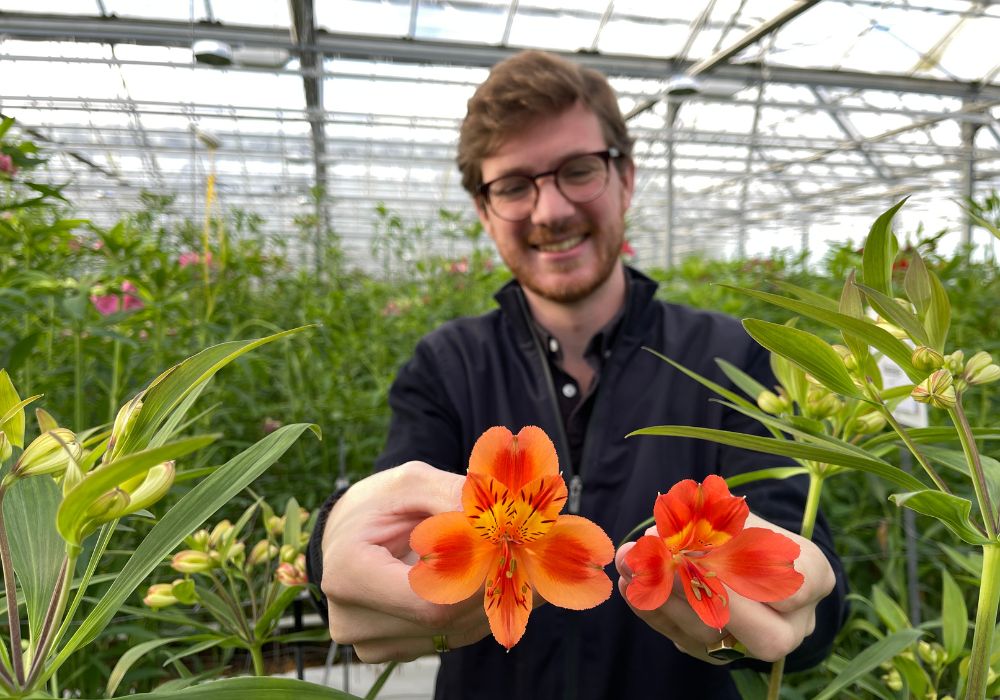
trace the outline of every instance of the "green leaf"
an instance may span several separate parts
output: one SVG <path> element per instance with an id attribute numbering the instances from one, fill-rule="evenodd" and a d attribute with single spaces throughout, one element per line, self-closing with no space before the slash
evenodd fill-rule
<path id="1" fill-rule="evenodd" d="M 864 284 L 879 291 L 892 298 L 891 276 L 893 263 L 899 246 L 891 230 L 892 219 L 907 199 L 903 199 L 881 215 L 874 222 L 864 243 L 862 271 L 862 277 Z"/>
<path id="2" fill-rule="evenodd" d="M 61 499 L 61 490 L 50 476 L 39 476 L 20 480 L 8 491 L 3 502 L 4 512 L 14 569 L 25 599 L 29 628 L 34 639 L 39 633 L 65 557 L 65 546 L 54 527 L 55 515 Z"/>
<path id="3" fill-rule="evenodd" d="M 861 399 L 863 396 L 852 380 L 842 359 L 830 345 L 813 334 L 790 327 L 754 319 L 744 319 L 743 325 L 751 336 L 764 347 L 790 360 L 829 389 L 841 395 Z"/>
<path id="4" fill-rule="evenodd" d="M 910 474 L 882 460 L 873 457 L 865 456 L 846 450 L 808 445 L 786 440 L 758 436 L 713 429 L 688 426 L 652 426 L 635 431 L 626 436 L 641 435 L 654 435 L 695 438 L 712 441 L 754 451 L 843 466 L 871 473 L 910 490 L 922 490 L 927 487 Z"/>
<path id="5" fill-rule="evenodd" d="M 912 312 L 902 306 L 893 299 L 872 288 L 862 284 L 857 284 L 858 289 L 862 291 L 871 305 L 882 318 L 899 327 L 918 345 L 928 345 L 929 339 L 925 330 L 918 317 Z"/>
<path id="6" fill-rule="evenodd" d="M 716 363 L 731 382 L 750 397 L 751 401 L 755 403 L 758 396 L 768 388 L 761 384 L 755 379 L 734 365 L 721 358 L 716 358 Z"/>
<path id="7" fill-rule="evenodd" d="M 920 450 L 924 456 L 946 467 L 963 474 L 969 478 L 973 478 L 964 452 L 960 450 L 951 450 L 933 445 L 922 445 Z M 982 453 L 980 458 L 987 486 L 987 491 L 991 498 L 992 503 L 996 504 L 1000 503 L 1000 461 Z"/>
<path id="8" fill-rule="evenodd" d="M 789 294 L 818 307 L 824 308 L 830 311 L 837 312 L 839 308 L 837 301 L 808 289 L 783 280 L 776 280 L 772 282 L 775 287 Z"/>
<path id="9" fill-rule="evenodd" d="M 145 391 L 142 408 L 132 428 L 124 438 L 121 448 L 123 454 L 143 449 L 153 438 L 160 426 L 181 403 L 188 394 L 209 380 L 222 368 L 244 354 L 267 343 L 306 330 L 305 326 L 253 340 L 227 342 L 206 349 L 169 369 L 156 378 Z"/>
<path id="10" fill-rule="evenodd" d="M 881 585 L 875 584 L 872 588 L 872 601 L 873 608 L 891 634 L 911 627 L 910 621 L 905 611 L 895 600 L 886 594 Z"/>
<path id="11" fill-rule="evenodd" d="M 747 406 L 756 406 L 745 398 L 689 369 L 671 359 L 648 347 L 642 348 L 669 364 L 682 373 L 701 384 L 715 393 L 729 399 L 735 403 Z M 722 366 L 723 360 L 715 360 Z"/>
<path id="12" fill-rule="evenodd" d="M 237 646 L 240 647 L 245 647 L 245 643 L 241 643 L 240 637 L 232 636 L 228 637 L 216 636 L 188 646 L 171 655 L 163 662 L 162 666 L 167 666 L 188 656 L 193 655 L 220 645 L 224 648 Z"/>
<path id="13" fill-rule="evenodd" d="M 161 561 L 181 543 L 187 534 L 199 527 L 215 512 L 268 468 L 308 429 L 318 434 L 318 428 L 309 424 L 292 424 L 280 428 L 236 456 L 199 484 L 176 503 L 153 528 L 135 550 L 118 577 L 92 609 L 74 634 L 44 671 L 42 681 L 47 680 L 77 649 L 95 639 L 126 600 Z"/>
<path id="14" fill-rule="evenodd" d="M 88 473 L 83 480 L 66 495 L 58 511 L 56 522 L 59 533 L 69 544 L 80 545 L 80 529 L 87 510 L 96 499 L 125 481 L 161 463 L 187 455 L 212 443 L 218 437 L 210 435 L 187 438 L 119 458 Z"/>
<path id="15" fill-rule="evenodd" d="M 909 300 L 914 306 L 919 319 L 924 320 L 930 305 L 932 294 L 931 282 L 926 265 L 919 253 L 914 252 L 912 256 L 904 278 L 904 289 Z"/>
<path id="16" fill-rule="evenodd" d="M 949 662 L 961 657 L 965 650 L 965 646 L 968 630 L 968 612 L 962 591 L 947 570 L 942 567 L 942 637 Z"/>
<path id="17" fill-rule="evenodd" d="M 930 342 L 930 346 L 939 352 L 944 353 L 951 320 L 951 306 L 946 292 L 941 282 L 933 272 L 928 271 L 931 289 L 931 297 L 924 323 Z"/>
<path id="18" fill-rule="evenodd" d="M 964 498 L 934 490 L 922 490 L 908 493 L 892 494 L 889 498 L 899 506 L 904 506 L 922 514 L 927 515 L 939 521 L 965 542 L 977 545 L 989 544 L 990 540 L 970 521 L 971 502 Z"/>
<path id="19" fill-rule="evenodd" d="M 983 558 L 982 554 L 974 551 L 960 551 L 945 544 L 939 543 L 938 545 L 952 563 L 975 579 L 980 580 L 983 566 Z"/>
<path id="20" fill-rule="evenodd" d="M 859 289 L 854 281 L 854 271 L 851 271 L 843 288 L 840 300 L 839 309 L 840 313 L 858 319 L 864 318 L 863 300 Z M 847 346 L 851 351 L 859 366 L 864 366 L 870 353 L 869 346 L 865 340 L 850 332 L 843 331 L 842 336 Z"/>
<path id="21" fill-rule="evenodd" d="M 285 510 L 285 523 L 283 531 L 283 538 L 282 543 L 297 548 L 300 546 L 299 540 L 302 526 L 300 508 L 296 499 L 293 497 L 288 499 Z"/>
<path id="22" fill-rule="evenodd" d="M 904 343 L 879 327 L 870 319 L 859 319 L 821 307 L 766 292 L 729 285 L 719 285 L 802 315 L 825 324 L 840 331 L 848 331 L 858 336 L 890 358 L 900 366 L 912 381 L 919 382 L 926 378 L 926 373 L 918 372 L 912 365 L 911 356 L 913 351 Z"/>
<path id="23" fill-rule="evenodd" d="M 730 672 L 730 676 L 736 686 L 742 700 L 765 700 L 767 696 L 768 685 L 766 676 L 760 672 L 749 669 L 738 669 Z"/>
<path id="24" fill-rule="evenodd" d="M 771 368 L 780 385 L 784 387 L 790 398 L 800 406 L 805 405 L 808 391 L 808 383 L 803 369 L 780 354 L 772 352 L 770 359 Z"/>
<path id="25" fill-rule="evenodd" d="M 883 663 L 889 661 L 917 640 L 923 634 L 918 630 L 906 628 L 874 643 L 850 661 L 847 665 L 822 692 L 815 696 L 812 700 L 830 700 L 838 697 L 841 691 L 859 680 Z"/>
<path id="26" fill-rule="evenodd" d="M 166 700 L 174 698 L 198 700 L 360 700 L 358 697 L 338 690 L 295 679 L 268 677 L 238 677 L 213 681 L 181 689 L 168 691 L 157 691 L 128 696 L 133 700 Z"/>
<path id="27" fill-rule="evenodd" d="M 893 660 L 893 664 L 910 690 L 906 697 L 917 698 L 923 698 L 927 697 L 926 690 L 931 684 L 931 680 L 927 673 L 915 659 L 902 655 L 898 655 Z"/>
<path id="28" fill-rule="evenodd" d="M 302 590 L 302 588 L 297 586 L 293 587 L 286 587 L 282 586 L 281 592 L 262 614 L 254 627 L 254 634 L 257 639 L 263 639 L 270 631 L 272 625 L 281 615 L 288 606 L 292 603 Z"/>
<path id="29" fill-rule="evenodd" d="M 803 474 L 809 474 L 808 470 L 803 467 L 775 467 L 746 472 L 734 475 L 726 478 L 727 485 L 732 489 L 756 481 L 766 479 L 784 479 Z"/>
<path id="30" fill-rule="evenodd" d="M 105 692 L 108 697 L 113 696 L 119 685 L 128 671 L 136 662 L 144 657 L 150 652 L 164 645 L 186 641 L 193 637 L 165 637 L 150 640 L 129 647 L 122 655 L 111 671 L 107 681 Z"/>
<path id="31" fill-rule="evenodd" d="M 6 370 L 0 368 L 0 418 L 0 428 L 6 435 L 10 443 L 19 448 L 24 448 L 25 418 L 22 402 Z"/>
<path id="32" fill-rule="evenodd" d="M 958 437 L 954 427 L 931 427 L 907 430 L 910 438 L 916 442 L 922 443 L 933 442 L 957 442 Z M 887 432 L 873 437 L 860 443 L 860 447 L 868 451 L 877 446 L 898 441 L 900 436 L 893 432 Z M 1000 427 L 975 427 L 971 429 L 974 436 L 977 440 L 1000 440 Z"/>

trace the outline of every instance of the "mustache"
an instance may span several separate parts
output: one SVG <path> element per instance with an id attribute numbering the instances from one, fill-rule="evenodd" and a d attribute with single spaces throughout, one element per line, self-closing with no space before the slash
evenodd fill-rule
<path id="1" fill-rule="evenodd" d="M 527 238 L 527 242 L 532 246 L 548 245 L 579 236 L 583 236 L 588 235 L 591 231 L 589 227 L 576 225 L 569 225 L 556 227 L 546 226 L 537 226 L 532 229 Z"/>

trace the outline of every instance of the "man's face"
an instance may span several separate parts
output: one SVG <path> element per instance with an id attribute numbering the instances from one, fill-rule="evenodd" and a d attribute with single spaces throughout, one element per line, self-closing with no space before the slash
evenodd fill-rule
<path id="1" fill-rule="evenodd" d="M 634 181 L 634 169 L 630 161 L 609 163 L 609 183 L 602 194 L 592 201 L 580 204 L 567 200 L 557 188 L 553 177 L 544 177 L 536 183 L 539 189 L 538 201 L 529 219 L 518 222 L 503 221 L 483 201 L 477 202 L 480 219 L 497 246 L 499 254 L 523 286 L 541 297 L 563 303 L 573 303 L 584 299 L 608 279 L 618 262 L 624 236 L 624 215 L 630 204 Z M 495 153 L 481 161 L 483 181 L 488 182 L 510 174 L 532 175 L 553 170 L 574 156 L 601 151 L 607 148 L 597 116 L 584 106 L 577 104 L 560 114 L 539 120 L 517 135 L 505 141 Z"/>

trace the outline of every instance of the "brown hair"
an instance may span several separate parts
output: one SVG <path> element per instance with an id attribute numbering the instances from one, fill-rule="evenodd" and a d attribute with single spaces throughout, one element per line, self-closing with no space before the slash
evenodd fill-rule
<path id="1" fill-rule="evenodd" d="M 462 186 L 475 196 L 482 181 L 481 161 L 498 149 L 504 140 L 538 118 L 557 115 L 579 102 L 591 110 L 598 118 L 607 144 L 616 148 L 627 158 L 631 157 L 633 140 L 629 137 L 615 94 L 604 75 L 553 54 L 531 49 L 517 54 L 495 65 L 487 78 L 468 101 L 468 111 L 460 129 L 457 162 L 462 178 Z"/>

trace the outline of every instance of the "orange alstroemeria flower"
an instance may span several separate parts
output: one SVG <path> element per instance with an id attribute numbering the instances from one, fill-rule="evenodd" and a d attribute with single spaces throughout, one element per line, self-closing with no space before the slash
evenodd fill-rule
<path id="1" fill-rule="evenodd" d="M 679 574 L 688 602 L 705 624 L 720 630 L 729 622 L 729 596 L 726 587 L 747 598 L 760 602 L 772 602 L 784 599 L 797 592 L 804 577 L 794 569 L 794 561 L 800 554 L 800 546 L 786 536 L 768 529 L 754 527 L 743 529 L 750 511 L 743 498 L 732 496 L 723 478 L 711 474 L 700 484 L 692 480 L 679 481 L 668 492 L 657 497 L 654 507 L 654 515 L 658 536 L 649 535 L 641 536 L 624 558 L 624 563 L 632 571 L 632 579 L 626 590 L 626 598 L 634 608 L 651 611 L 663 605 L 671 593 L 675 573 Z"/>
<path id="2" fill-rule="evenodd" d="M 515 436 L 505 427 L 492 427 L 480 437 L 473 448 L 462 494 L 462 511 L 437 514 L 420 523 L 411 534 L 410 547 L 421 557 L 409 574 L 411 588 L 424 599 L 437 604 L 452 604 L 469 598 L 485 584 L 485 607 L 493 637 L 509 650 L 524 634 L 532 604 L 532 589 L 552 605 L 577 610 L 592 608 L 610 597 L 612 583 L 602 568 L 614 558 L 614 546 L 601 528 L 583 517 L 559 514 L 567 499 L 567 488 L 558 471 L 558 456 L 550 439 L 541 429 L 528 425 Z"/>

